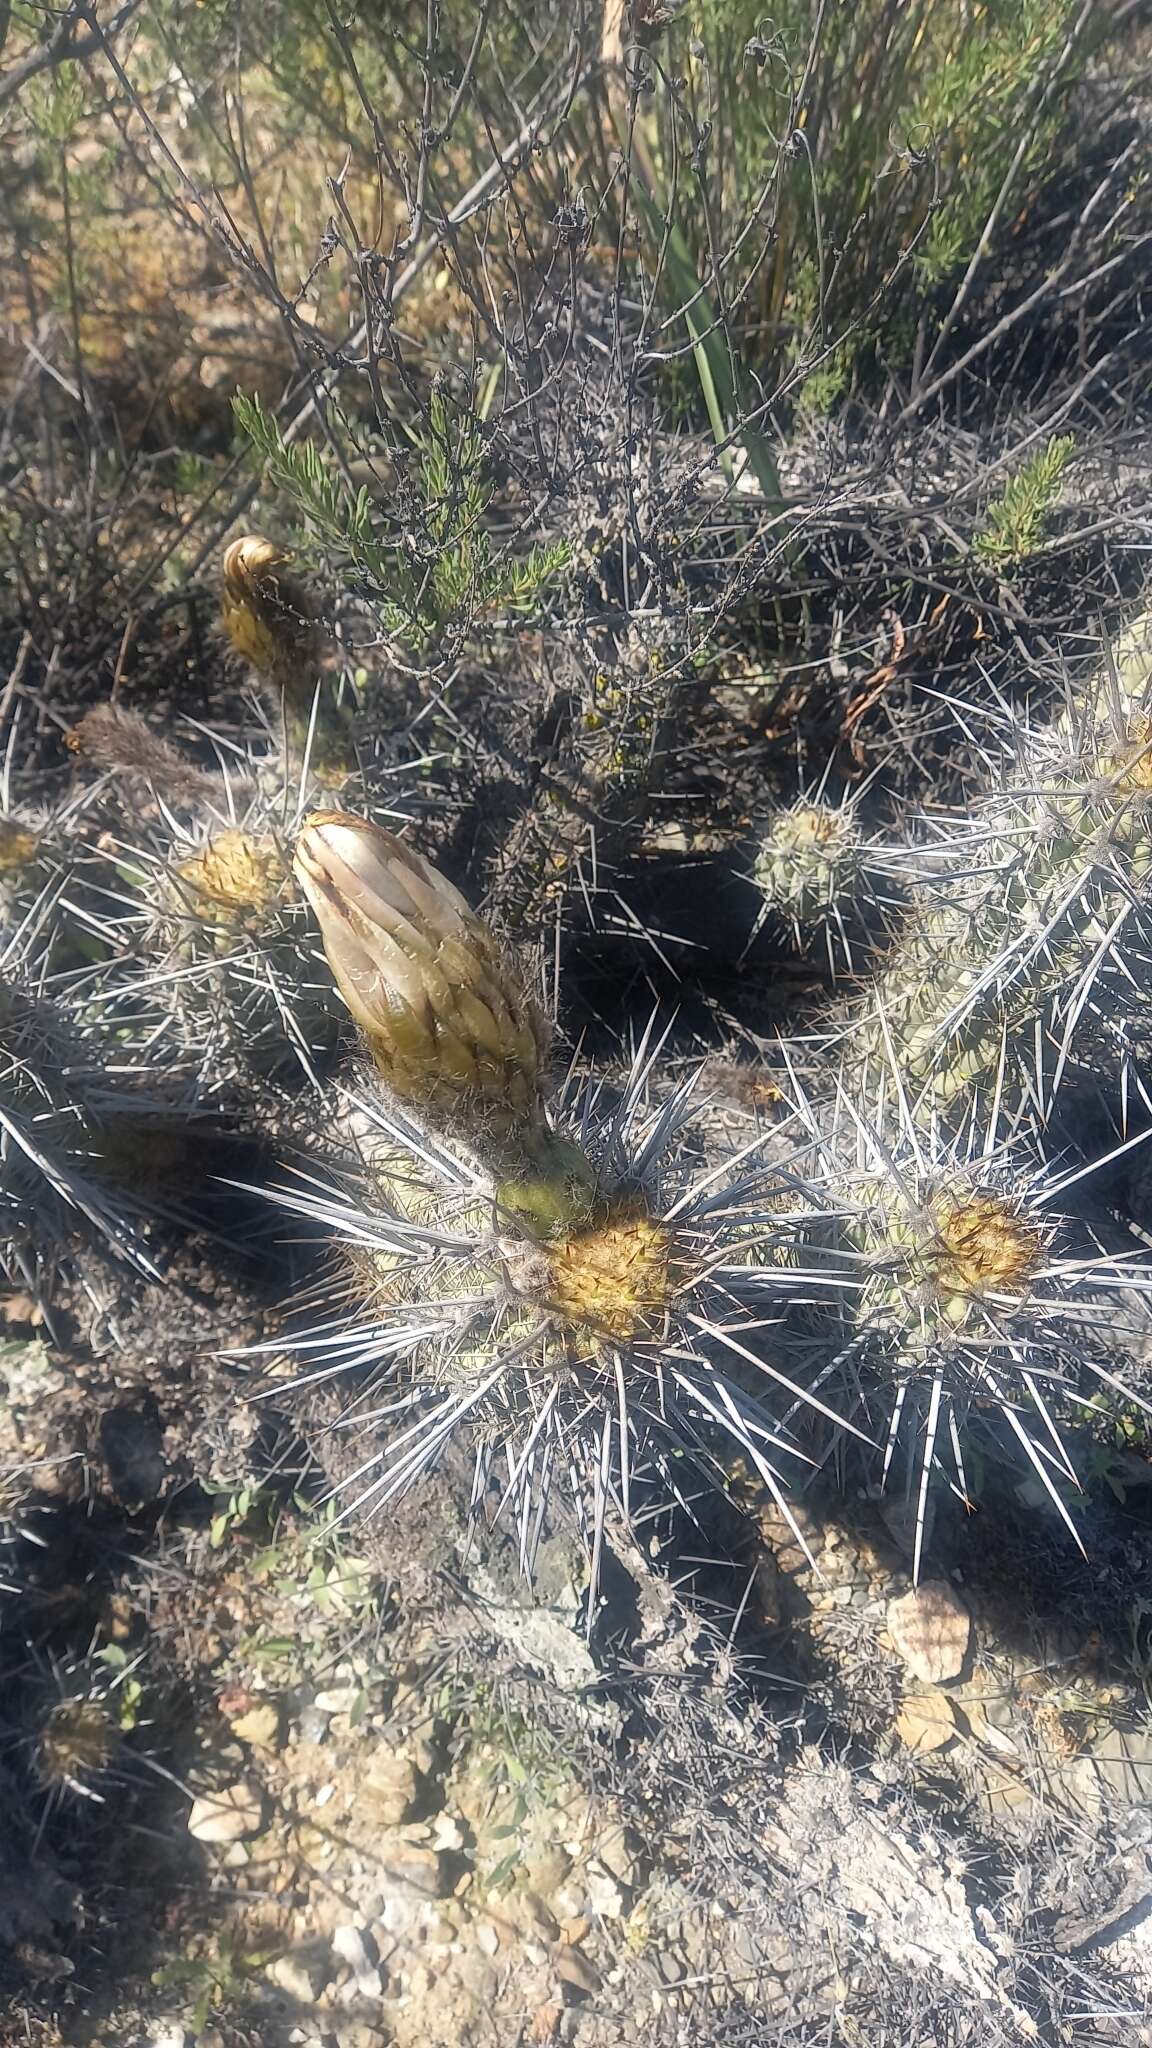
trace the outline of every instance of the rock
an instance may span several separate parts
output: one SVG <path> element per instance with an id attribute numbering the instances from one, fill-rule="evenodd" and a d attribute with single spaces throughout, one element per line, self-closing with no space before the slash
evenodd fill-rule
<path id="1" fill-rule="evenodd" d="M 578 1949 L 561 1947 L 554 1954 L 552 1961 L 555 1976 L 566 1999 L 592 1997 L 599 1991 L 601 1982 L 599 1974 Z"/>
<path id="2" fill-rule="evenodd" d="M 353 1923 L 341 1923 L 332 1931 L 331 1944 L 333 1951 L 352 1970 L 352 1981 L 356 1993 L 366 1999 L 377 1999 L 382 1995 L 383 1985 L 382 1974 L 378 1964 L 369 1953 L 363 1932 Z"/>
<path id="3" fill-rule="evenodd" d="M 277 1958 L 268 1965 L 264 1973 L 269 1982 L 299 2004 L 309 2005 L 315 2002 L 327 1983 L 331 1972 L 330 1957 L 318 1944 L 308 1948 L 289 1952 Z"/>
<path id="4" fill-rule="evenodd" d="M 315 1709 L 326 1716 L 350 1713 L 361 1693 L 362 1688 L 357 1682 L 330 1688 L 317 1692 L 312 1703 Z"/>
<path id="5" fill-rule="evenodd" d="M 1095 1739 L 1087 1752 L 1098 1778 L 1115 1800 L 1142 1808 L 1152 1803 L 1152 1735 L 1146 1729 L 1114 1727 Z"/>
<path id="6" fill-rule="evenodd" d="M 249 1780 L 239 1780 L 211 1794 L 201 1795 L 194 1800 L 188 1818 L 188 1832 L 194 1839 L 207 1844 L 232 1843 L 259 1833 L 263 1823 L 263 1800 L 259 1787 Z"/>
<path id="7" fill-rule="evenodd" d="M 625 1911 L 625 1900 L 620 1887 L 611 1874 L 596 1864 L 590 1864 L 586 1871 L 587 1893 L 590 1909 L 597 1917 L 605 1919 L 617 1919 L 622 1917 Z"/>
<path id="8" fill-rule="evenodd" d="M 987 1679 L 974 1679 L 950 1694 L 950 1699 L 967 1726 L 968 1733 L 983 1746 L 1002 1756 L 1013 1758 L 1020 1754 L 1020 1744 L 1013 1732 L 1013 1707 L 1009 1697 L 987 1688 Z"/>
<path id="9" fill-rule="evenodd" d="M 358 1789 L 358 1805 L 374 1820 L 384 1826 L 394 1826 L 411 1820 L 419 1804 L 420 1780 L 414 1764 L 408 1756 L 382 1751 L 375 1755 Z"/>
<path id="10" fill-rule="evenodd" d="M 474 1937 L 482 1952 L 489 1957 L 495 1956 L 499 1950 L 500 1942 L 498 1931 L 491 1921 L 483 1919 L 476 1921 L 473 1931 Z"/>
<path id="11" fill-rule="evenodd" d="M 596 1857 L 598 1862 L 624 1885 L 635 1890 L 639 1875 L 637 1859 L 622 1827 L 613 1827 L 598 1835 L 596 1842 Z"/>
<path id="12" fill-rule="evenodd" d="M 298 1714 L 296 1723 L 299 1742 L 315 1744 L 321 1743 L 327 1738 L 329 1717 L 313 1703 L 302 1708 Z"/>
<path id="13" fill-rule="evenodd" d="M 185 2028 L 176 2022 L 164 2022 L 148 2036 L 147 2048 L 185 2048 L 188 2038 Z"/>
<path id="14" fill-rule="evenodd" d="M 461 1852 L 465 1846 L 465 1836 L 459 1822 L 449 1813 L 442 1813 L 435 1818 L 432 1824 L 431 1842 L 433 1847 L 440 1851 Z"/>
<path id="15" fill-rule="evenodd" d="M 433 1849 L 402 1841 L 383 1844 L 380 1850 L 380 1864 L 387 1875 L 402 1882 L 428 1897 L 437 1898 L 447 1896 L 452 1887 L 445 1880 L 445 1867 L 440 1854 Z"/>
<path id="16" fill-rule="evenodd" d="M 895 1732 L 910 1750 L 920 1754 L 943 1749 L 958 1733 L 951 1702 L 941 1693 L 909 1697 L 903 1701 L 895 1721 Z"/>
<path id="17" fill-rule="evenodd" d="M 971 1629 L 970 1614 L 951 1586 L 944 1580 L 928 1580 L 888 1604 L 887 1625 L 895 1650 L 914 1677 L 924 1684 L 944 1685 L 960 1676 L 967 1653 Z"/>

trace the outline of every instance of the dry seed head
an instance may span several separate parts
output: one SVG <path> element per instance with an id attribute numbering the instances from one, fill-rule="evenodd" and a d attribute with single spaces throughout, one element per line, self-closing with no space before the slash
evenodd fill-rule
<path id="1" fill-rule="evenodd" d="M 543 1122 L 542 1085 L 547 1036 L 541 1015 L 503 958 L 494 938 L 447 879 L 387 830 L 335 810 L 312 814 L 296 842 L 295 871 L 317 918 L 332 974 L 367 1042 L 375 1064 L 398 1099 L 438 1118 L 455 1119 L 468 1134 L 500 1140 L 531 1132 Z"/>
<path id="2" fill-rule="evenodd" d="M 39 835 L 14 819 L 0 817 L 0 876 L 18 875 L 30 864 L 37 854 L 41 843 Z"/>
<path id="3" fill-rule="evenodd" d="M 229 545 L 223 559 L 222 622 L 235 650 L 256 669 L 284 684 L 289 678 L 283 671 L 316 659 L 320 647 L 313 603 L 305 585 L 287 569 L 288 555 L 261 536 L 244 536 Z"/>
<path id="4" fill-rule="evenodd" d="M 82 1784 L 107 1770 L 115 1754 L 120 1733 L 105 1699 L 81 1696 L 59 1700 L 50 1710 L 41 1731 L 36 1753 L 37 1771 L 43 1783 L 50 1788 L 62 1785 Z"/>
<path id="5" fill-rule="evenodd" d="M 293 891 L 281 851 L 273 839 L 232 828 L 217 835 L 206 846 L 178 864 L 174 872 L 179 881 L 181 905 L 207 921 L 245 922 L 259 917 L 284 901 Z"/>
<path id="6" fill-rule="evenodd" d="M 1043 1258 L 1045 1247 L 1041 1236 L 1002 1194 L 974 1189 L 961 1195 L 940 1195 L 928 1206 L 934 1230 L 934 1244 L 926 1259 L 942 1295 L 1024 1295 Z"/>
<path id="7" fill-rule="evenodd" d="M 139 775 L 158 789 L 187 801 L 203 797 L 210 800 L 218 793 L 211 778 L 199 770 L 137 714 L 110 702 L 93 706 L 66 735 L 66 745 L 74 753 L 120 775 Z"/>

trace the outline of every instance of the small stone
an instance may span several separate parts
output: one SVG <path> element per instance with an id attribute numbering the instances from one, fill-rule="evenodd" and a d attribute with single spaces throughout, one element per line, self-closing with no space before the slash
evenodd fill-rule
<path id="1" fill-rule="evenodd" d="M 386 1873 L 429 1897 L 437 1898 L 446 1896 L 451 1887 L 445 1883 L 445 1867 L 439 1854 L 432 1849 L 402 1841 L 385 1845 L 380 1851 L 380 1863 Z"/>
<path id="2" fill-rule="evenodd" d="M 378 1965 L 369 1954 L 363 1933 L 354 1923 L 341 1923 L 334 1928 L 331 1938 L 332 1949 L 351 1970 L 353 1990 L 362 1998 L 375 1999 L 381 1996 L 383 1988 L 382 1976 Z"/>
<path id="3" fill-rule="evenodd" d="M 476 1922 L 473 1932 L 476 1942 L 484 1954 L 489 1957 L 494 1957 L 499 1950 L 500 1942 L 498 1931 L 492 1922 L 483 1919 Z"/>
<path id="4" fill-rule="evenodd" d="M 410 1821 L 419 1804 L 420 1784 L 417 1770 L 409 1757 L 382 1751 L 375 1756 L 357 1790 L 357 1804 L 373 1820 L 384 1826 L 394 1826 Z"/>
<path id="5" fill-rule="evenodd" d="M 432 1823 L 431 1843 L 434 1848 L 441 1851 L 458 1852 L 465 1848 L 465 1837 L 459 1822 L 448 1813 L 440 1813 Z"/>
<path id="6" fill-rule="evenodd" d="M 333 1951 L 355 1972 L 369 1965 L 369 1958 L 362 1932 L 354 1923 L 340 1923 L 332 1930 L 331 1943 Z"/>
<path id="7" fill-rule="evenodd" d="M 263 1704 L 255 1706 L 232 1721 L 232 1731 L 240 1740 L 253 1747 L 272 1749 L 277 1748 L 280 1724 L 279 1709 L 273 1704 Z"/>
<path id="8" fill-rule="evenodd" d="M 176 2022 L 164 2022 L 148 2038 L 147 2048 L 186 2048 L 188 2037 L 185 2028 Z"/>
<path id="9" fill-rule="evenodd" d="M 624 1896 L 616 1880 L 605 1870 L 595 1864 L 590 1864 L 586 1871 L 587 1892 L 590 1909 L 598 1917 L 604 1919 L 617 1919 L 622 1917 L 625 1911 Z"/>
<path id="10" fill-rule="evenodd" d="M 634 1889 L 638 1880 L 638 1870 L 637 1859 L 622 1827 L 613 1827 L 599 1835 L 596 1842 L 597 1861 L 624 1885 Z"/>
<path id="11" fill-rule="evenodd" d="M 553 1966 L 556 1977 L 566 1998 L 581 1998 L 594 1996 L 599 1990 L 601 1982 L 599 1974 L 579 1950 L 563 1947 L 556 1951 L 553 1957 Z"/>
<path id="12" fill-rule="evenodd" d="M 205 1844 L 232 1843 L 260 1832 L 263 1816 L 262 1796 L 258 1787 L 248 1780 L 240 1780 L 215 1792 L 197 1797 L 192 1804 L 187 1823 L 189 1835 Z"/>
<path id="13" fill-rule="evenodd" d="M 970 1735 L 982 1745 L 1001 1755 L 1012 1758 L 1019 1755 L 1019 1744 L 1010 1731 L 1012 1708 L 1009 1700 L 990 1693 L 983 1697 L 973 1682 L 951 1696 L 962 1714 Z"/>
<path id="14" fill-rule="evenodd" d="M 329 1717 L 313 1703 L 301 1709 L 295 1721 L 299 1742 L 313 1744 L 321 1744 L 327 1738 Z"/>
<path id="15" fill-rule="evenodd" d="M 378 1915 L 372 1922 L 372 1933 L 382 1954 L 396 1938 L 406 1933 L 411 1927 L 415 1914 L 415 1907 L 412 1901 L 398 1893 L 385 1896 Z"/>
<path id="16" fill-rule="evenodd" d="M 313 1705 L 318 1711 L 327 1716 L 350 1713 L 360 1695 L 362 1689 L 357 1683 L 329 1688 L 316 1693 Z"/>
<path id="17" fill-rule="evenodd" d="M 330 1958 L 320 1948 L 290 1952 L 277 1958 L 267 1966 L 264 1974 L 273 1985 L 299 2004 L 312 2004 L 323 1990 L 330 1974 Z"/>
<path id="18" fill-rule="evenodd" d="M 968 1651 L 971 1627 L 969 1612 L 951 1586 L 944 1580 L 928 1580 L 888 1604 L 887 1623 L 895 1649 L 913 1676 L 924 1684 L 942 1685 L 959 1677 Z"/>

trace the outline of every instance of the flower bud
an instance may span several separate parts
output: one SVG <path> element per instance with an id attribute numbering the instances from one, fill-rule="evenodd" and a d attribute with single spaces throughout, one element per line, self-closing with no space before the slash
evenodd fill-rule
<path id="1" fill-rule="evenodd" d="M 542 1017 L 506 964 L 494 938 L 460 894 L 434 867 L 386 830 L 343 812 L 317 812 L 307 821 L 297 843 L 294 869 L 319 921 L 326 955 L 337 985 L 364 1035 L 377 1066 L 398 1099 L 459 1125 L 464 1134 L 505 1142 L 543 1122 L 542 1077 L 547 1035 Z"/>

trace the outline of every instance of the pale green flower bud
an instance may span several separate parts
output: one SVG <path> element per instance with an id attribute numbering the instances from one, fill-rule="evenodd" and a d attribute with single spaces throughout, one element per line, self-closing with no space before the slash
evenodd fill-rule
<path id="1" fill-rule="evenodd" d="M 543 1017 L 500 952 L 496 940 L 458 892 L 432 865 L 383 828 L 341 812 L 318 812 L 308 819 L 296 844 L 295 871 L 314 910 L 335 980 L 367 1043 L 375 1063 L 397 1098 L 478 1142 L 489 1138 L 504 1157 L 526 1145 L 544 1122 L 542 1087 L 547 1035 Z"/>

